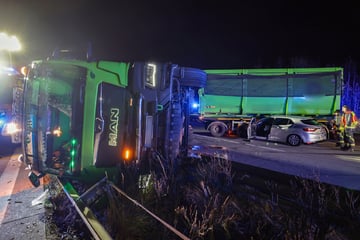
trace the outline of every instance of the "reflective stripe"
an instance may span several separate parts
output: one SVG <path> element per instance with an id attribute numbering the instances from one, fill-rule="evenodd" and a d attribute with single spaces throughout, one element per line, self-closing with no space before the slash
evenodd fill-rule
<path id="1" fill-rule="evenodd" d="M 352 111 L 350 112 L 345 112 L 342 116 L 341 122 L 343 126 L 345 126 L 347 128 L 355 128 L 357 123 L 357 118 L 354 112 Z"/>

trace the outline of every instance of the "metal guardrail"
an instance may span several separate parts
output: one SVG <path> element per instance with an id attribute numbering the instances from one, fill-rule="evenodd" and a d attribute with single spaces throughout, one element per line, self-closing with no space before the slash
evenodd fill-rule
<path id="1" fill-rule="evenodd" d="M 89 207 L 86 206 L 86 205 L 71 184 L 68 183 L 64 185 L 61 182 L 58 178 L 56 178 L 59 185 L 61 186 L 71 203 L 74 207 L 83 221 L 85 223 L 91 234 L 96 240 L 112 240 L 112 238 L 102 225 L 97 219 Z"/>
<path id="2" fill-rule="evenodd" d="M 162 224 L 171 231 L 175 234 L 180 238 L 184 240 L 190 240 L 190 238 L 186 236 L 169 224 L 167 223 L 159 217 L 157 216 L 138 202 L 130 197 L 124 192 L 112 183 L 109 184 L 120 194 L 126 198 L 134 204 L 139 207 Z"/>
<path id="3" fill-rule="evenodd" d="M 71 203 L 74 207 L 89 230 L 92 236 L 97 240 L 112 240 L 112 238 L 87 205 L 87 203 L 91 201 L 95 198 L 97 193 L 96 189 L 105 185 L 106 184 L 110 186 L 117 192 L 128 200 L 132 203 L 140 208 L 176 235 L 183 240 L 190 240 L 190 238 L 185 235 L 153 213 L 138 202 L 132 198 L 119 188 L 113 183 L 107 180 L 106 176 L 104 179 L 103 179 L 93 186 L 80 196 L 74 188 L 70 183 L 66 183 L 63 185 L 60 180 L 56 178 L 59 185 L 61 186 Z"/>

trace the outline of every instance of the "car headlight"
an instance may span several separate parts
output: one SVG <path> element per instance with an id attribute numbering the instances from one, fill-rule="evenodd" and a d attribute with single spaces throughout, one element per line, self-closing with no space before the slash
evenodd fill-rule
<path id="1" fill-rule="evenodd" d="M 8 123 L 6 123 L 3 128 L 2 130 L 2 134 L 3 136 L 7 136 L 12 135 L 21 131 L 21 129 L 17 126 L 18 125 L 12 122 Z"/>

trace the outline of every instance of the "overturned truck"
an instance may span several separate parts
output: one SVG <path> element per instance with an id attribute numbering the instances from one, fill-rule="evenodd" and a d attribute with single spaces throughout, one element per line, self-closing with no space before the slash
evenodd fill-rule
<path id="1" fill-rule="evenodd" d="M 181 158 L 187 156 L 189 109 L 188 105 L 198 88 L 206 86 L 206 73 L 199 69 L 184 67 L 169 63 L 136 62 L 132 63 L 103 61 L 96 62 L 76 60 L 51 59 L 43 61 L 34 61 L 29 68 L 24 85 L 23 154 L 25 162 L 30 165 L 32 171 L 29 176 L 34 186 L 39 186 L 41 177 L 48 173 L 66 177 L 96 182 L 103 177 L 105 172 L 125 166 L 134 166 L 141 171 L 148 171 L 154 158 L 163 159 L 162 164 L 169 169 L 174 169 Z"/>

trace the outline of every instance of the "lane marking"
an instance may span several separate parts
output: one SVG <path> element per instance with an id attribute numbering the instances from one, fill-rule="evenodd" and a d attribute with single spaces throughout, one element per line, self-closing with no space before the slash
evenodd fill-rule
<path id="1" fill-rule="evenodd" d="M 269 147 L 262 146 L 251 144 L 246 143 L 244 144 L 250 146 L 254 147 L 261 148 L 268 150 L 271 150 L 281 152 L 285 152 L 285 150 L 278 149 Z M 227 141 L 225 142 L 240 144 L 238 141 L 229 140 L 225 139 L 214 139 L 217 141 Z M 200 135 L 196 135 L 198 136 L 209 139 L 213 137 L 204 136 Z"/>
<path id="2" fill-rule="evenodd" d="M 285 152 L 285 150 L 278 149 L 269 147 L 262 146 L 251 144 L 246 144 L 246 145 L 258 148 L 262 148 L 267 150 L 271 150 L 281 152 Z"/>
<path id="3" fill-rule="evenodd" d="M 209 139 L 214 139 L 216 141 L 223 141 L 233 143 L 237 143 L 238 145 L 239 142 L 231 140 L 223 139 L 219 139 L 207 136 L 200 135 L 196 135 L 197 138 L 198 136 L 201 137 Z"/>
<path id="4" fill-rule="evenodd" d="M 7 165 L 5 169 L 0 177 L 0 209 L 0 224 L 2 224 L 8 206 L 9 200 L 13 191 L 19 172 L 21 166 L 21 162 L 18 161 L 19 154 L 13 154 L 10 158 Z"/>
<path id="5" fill-rule="evenodd" d="M 360 156 L 348 155 L 335 155 L 336 157 L 342 160 L 349 161 L 351 161 L 360 162 Z"/>

